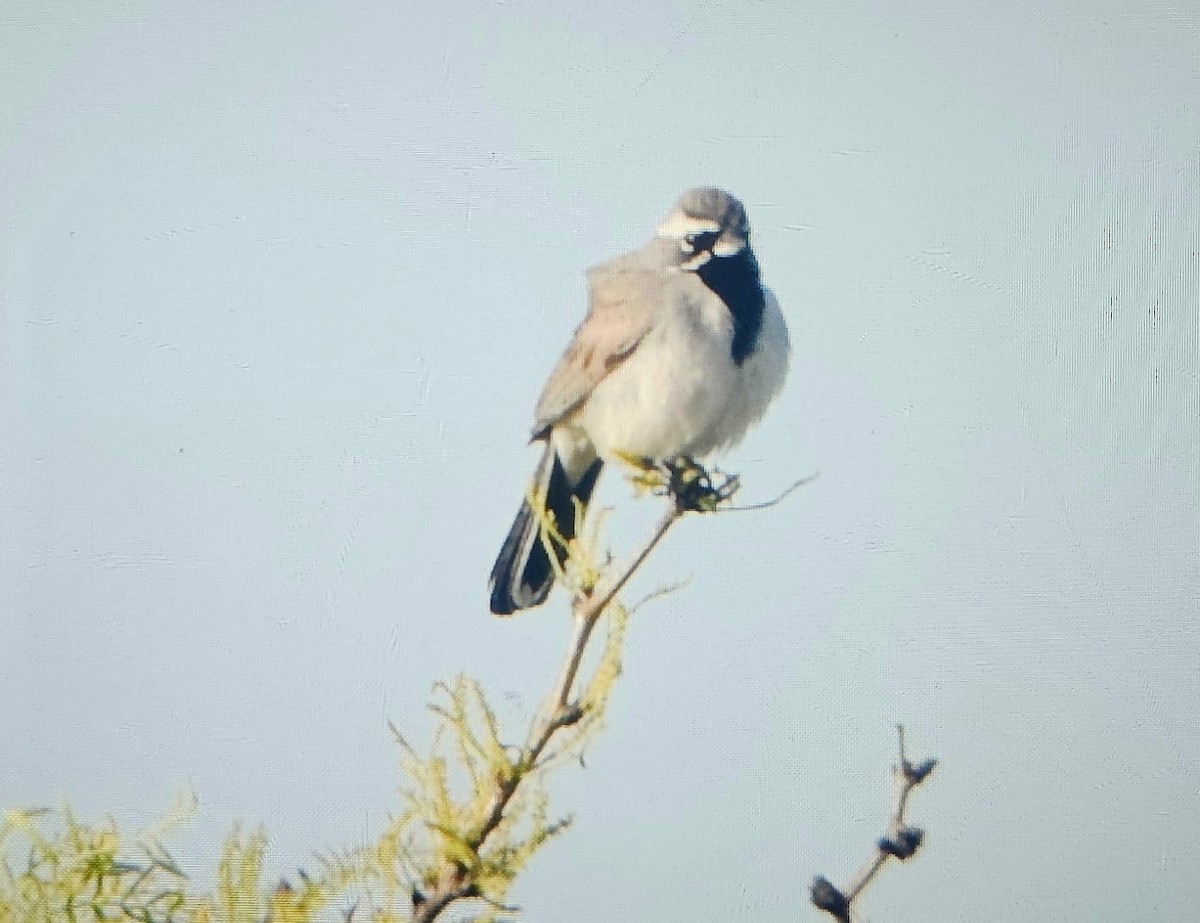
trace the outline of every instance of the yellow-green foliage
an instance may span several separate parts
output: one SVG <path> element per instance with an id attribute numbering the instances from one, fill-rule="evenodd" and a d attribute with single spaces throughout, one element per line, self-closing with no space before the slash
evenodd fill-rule
<path id="1" fill-rule="evenodd" d="M 6 923 L 79 923 L 110 920 L 160 921 L 186 919 L 185 878 L 163 850 L 150 842 L 125 843 L 111 819 L 98 826 L 83 825 L 66 809 L 55 813 L 47 810 L 9 811 L 0 827 L 0 921 Z"/>
<path id="2" fill-rule="evenodd" d="M 417 890 L 434 887 L 448 868 L 475 884 L 481 898 L 494 903 L 502 901 L 512 881 L 539 847 L 569 824 L 569 818 L 551 820 L 542 779 L 543 764 L 527 765 L 521 747 L 503 743 L 500 727 L 477 682 L 462 675 L 449 685 L 438 684 L 432 709 L 439 723 L 430 755 L 423 758 L 396 733 L 405 752 L 404 767 L 407 782 L 405 809 L 392 820 L 381 842 L 378 860 L 394 860 Z M 514 790 L 501 819 L 479 842 L 500 790 Z"/>
<path id="3" fill-rule="evenodd" d="M 349 920 L 355 923 L 404 923 L 425 894 L 438 891 L 476 900 L 475 920 L 493 920 L 513 882 L 535 852 L 571 822 L 551 816 L 544 781 L 545 772 L 569 758 L 576 759 L 600 727 L 609 695 L 619 673 L 628 612 L 615 602 L 606 609 L 607 639 L 590 669 L 580 671 L 569 703 L 555 697 L 517 738 L 506 737 L 478 682 L 464 676 L 435 686 L 431 708 L 436 724 L 428 754 L 423 756 L 395 733 L 403 751 L 402 810 L 390 819 L 381 818 L 382 833 L 375 843 L 343 855 L 320 859 L 295 882 L 264 886 L 265 834 L 233 831 L 225 842 L 211 893 L 197 893 L 158 840 L 188 812 L 176 808 L 156 830 L 133 836 L 123 835 L 111 819 L 94 826 L 79 821 L 69 809 L 11 811 L 0 826 L 0 923 L 314 923 L 325 920 Z M 598 582 L 602 569 L 593 553 L 602 516 L 593 516 L 588 534 L 568 542 L 570 558 L 562 576 L 569 590 L 585 596 Z M 549 518 L 541 522 L 548 542 L 557 538 Z"/>
<path id="4" fill-rule="evenodd" d="M 423 757 L 396 733 L 403 751 L 403 809 L 384 824 L 377 842 L 346 855 L 318 860 L 300 880 L 269 887 L 262 882 L 266 835 L 233 830 L 224 845 L 212 893 L 196 893 L 159 839 L 181 821 L 183 812 L 176 808 L 155 831 L 125 836 L 110 818 L 98 824 L 81 823 L 68 808 L 10 811 L 0 828 L 0 923 L 107 923 L 112 920 L 145 923 L 301 923 L 340 919 L 353 906 L 352 920 L 367 923 L 400 923 L 411 918 L 413 892 L 435 887 L 448 870 L 473 884 L 472 893 L 482 901 L 480 920 L 489 920 L 531 855 L 569 824 L 570 818 L 552 818 L 542 776 L 566 756 L 577 757 L 598 726 L 611 686 L 618 674 L 626 614 L 613 605 L 608 640 L 580 696 L 581 718 L 560 730 L 553 743 L 531 764 L 526 747 L 505 742 L 497 717 L 476 681 L 464 676 L 435 687 L 431 708 L 436 724 L 429 753 Z M 480 839 L 499 790 L 512 789 L 502 818 Z"/>
<path id="5" fill-rule="evenodd" d="M 224 845 L 214 893 L 201 896 L 189 891 L 187 879 L 158 840 L 159 831 L 124 837 L 110 818 L 95 826 L 80 822 L 68 807 L 57 810 L 40 809 L 9 812 L 0 826 L 0 923 L 101 923 L 105 921 L 139 921 L 143 923 L 261 923 L 270 904 L 272 921 L 309 921 L 322 903 L 320 885 L 307 884 L 303 892 L 266 897 L 260 884 L 266 837 L 260 832 L 244 837 L 234 830 Z M 163 828 L 175 827 L 180 819 L 172 814 Z"/>

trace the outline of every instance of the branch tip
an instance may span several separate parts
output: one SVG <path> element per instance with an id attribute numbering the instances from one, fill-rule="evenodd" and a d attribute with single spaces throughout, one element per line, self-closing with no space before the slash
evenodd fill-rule
<path id="1" fill-rule="evenodd" d="M 896 784 L 888 834 L 876 841 L 877 852 L 856 875 L 845 892 L 840 891 L 822 877 L 816 878 L 812 890 L 812 902 L 820 909 L 829 913 L 841 923 L 849 923 L 851 909 L 859 896 L 891 857 L 903 861 L 911 858 L 922 844 L 924 833 L 921 829 L 905 825 L 905 810 L 910 792 L 928 777 L 938 763 L 935 759 L 927 759 L 916 765 L 909 761 L 906 754 L 904 726 L 897 724 L 899 762 L 893 765 L 893 774 Z"/>
<path id="2" fill-rule="evenodd" d="M 743 512 L 763 510 L 776 506 L 798 489 L 811 483 L 819 477 L 819 471 L 811 475 L 798 479 L 777 495 L 767 500 L 744 505 L 728 506 L 716 512 Z"/>
<path id="3" fill-rule="evenodd" d="M 919 784 L 926 779 L 937 765 L 937 759 L 930 758 L 915 766 L 906 761 L 904 765 L 904 770 L 905 778 L 914 786 Z"/>
<path id="4" fill-rule="evenodd" d="M 825 877 L 817 875 L 810 889 L 810 897 L 813 904 L 817 909 L 829 913 L 836 919 L 845 923 L 849 920 L 849 901 L 845 895 Z"/>

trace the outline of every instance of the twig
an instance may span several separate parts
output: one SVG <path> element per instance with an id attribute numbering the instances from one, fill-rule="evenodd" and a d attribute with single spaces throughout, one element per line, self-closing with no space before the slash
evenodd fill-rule
<path id="1" fill-rule="evenodd" d="M 572 645 L 559 680 L 553 700 L 556 705 L 556 712 L 566 708 L 583 655 L 592 632 L 604 611 L 669 530 L 685 511 L 673 503 L 659 521 L 651 535 L 633 559 L 609 585 L 602 589 L 598 587 L 592 594 L 577 596 L 573 606 L 574 624 L 575 628 Z"/>
<path id="2" fill-rule="evenodd" d="M 465 843 L 476 854 L 500 824 L 525 775 L 536 767 L 540 758 L 557 732 L 578 723 L 584 716 L 583 707 L 572 702 L 572 694 L 587 645 L 601 616 L 678 519 L 691 508 L 677 500 L 672 503 L 639 551 L 614 579 L 588 594 L 580 593 L 573 603 L 574 629 L 558 679 L 547 697 L 548 708 L 544 709 L 545 717 L 535 719 L 526 744 L 521 750 L 509 775 L 497 781 L 497 786 L 480 827 Z M 452 903 L 461 899 L 482 897 L 465 868 L 456 866 L 447 869 L 434 889 L 428 893 L 414 891 L 412 923 L 431 923 Z"/>
<path id="3" fill-rule="evenodd" d="M 631 615 L 653 600 L 672 594 L 690 584 L 693 576 L 689 575 L 674 581 L 660 585 L 646 594 L 635 602 L 625 606 Z"/>
<path id="4" fill-rule="evenodd" d="M 916 766 L 907 759 L 903 725 L 898 725 L 900 761 L 893 768 L 894 792 L 893 807 L 887 834 L 876 842 L 876 853 L 860 870 L 845 891 L 840 890 L 821 875 L 816 878 L 811 888 L 811 901 L 817 908 L 829 914 L 841 923 L 850 923 L 854 903 L 891 857 L 904 861 L 915 854 L 923 839 L 923 830 L 905 825 L 905 814 L 910 793 L 929 776 L 937 764 L 936 759 L 928 759 Z"/>
<path id="5" fill-rule="evenodd" d="M 586 706 L 575 697 L 575 688 L 587 646 L 602 616 L 672 527 L 687 512 L 714 512 L 725 508 L 740 486 L 737 477 L 718 474 L 716 479 L 689 458 L 677 458 L 650 469 L 640 467 L 639 478 L 642 484 L 670 497 L 670 505 L 638 552 L 616 575 L 590 590 L 577 589 L 572 606 L 573 631 L 558 677 L 533 722 L 525 745 L 520 749 L 509 771 L 499 776 L 480 825 L 462 843 L 476 856 L 503 821 L 524 777 L 538 769 L 550 743 L 558 732 L 581 722 L 586 716 Z M 412 896 L 412 923 L 432 923 L 453 902 L 470 898 L 486 900 L 469 869 L 457 861 L 449 861 L 428 893 L 414 889 Z M 760 508 L 776 504 L 794 490 L 811 480 L 811 476 L 798 482 L 772 501 L 745 509 Z"/>
<path id="6" fill-rule="evenodd" d="M 776 506 L 798 489 L 811 483 L 819 477 L 819 471 L 796 481 L 776 496 L 767 500 L 750 504 L 733 506 L 733 505 L 723 507 L 714 511 L 721 513 L 730 513 L 763 510 Z"/>

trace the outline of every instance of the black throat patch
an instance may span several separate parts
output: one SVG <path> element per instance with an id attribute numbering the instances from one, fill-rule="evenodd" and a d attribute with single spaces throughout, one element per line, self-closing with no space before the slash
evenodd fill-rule
<path id="1" fill-rule="evenodd" d="M 730 312 L 733 324 L 731 355 L 739 366 L 756 347 L 763 321 L 765 297 L 760 281 L 760 272 L 752 251 L 745 249 L 733 256 L 712 258 L 697 270 L 697 274 L 707 287 L 720 297 Z"/>

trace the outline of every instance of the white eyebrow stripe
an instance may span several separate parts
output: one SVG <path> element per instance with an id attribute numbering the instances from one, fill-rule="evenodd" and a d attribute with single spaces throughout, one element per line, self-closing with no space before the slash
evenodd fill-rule
<path id="1" fill-rule="evenodd" d="M 678 213 L 669 216 L 658 226 L 657 233 L 659 237 L 682 238 L 689 234 L 706 233 L 717 233 L 722 229 L 717 222 L 707 219 L 701 219 Z"/>

